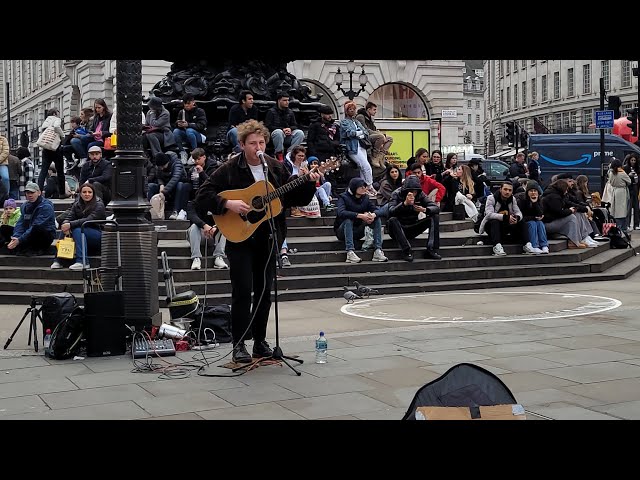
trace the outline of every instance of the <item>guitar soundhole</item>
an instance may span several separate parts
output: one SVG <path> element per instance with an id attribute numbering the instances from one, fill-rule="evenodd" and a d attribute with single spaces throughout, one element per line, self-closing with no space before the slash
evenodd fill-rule
<path id="1" fill-rule="evenodd" d="M 257 196 L 253 198 L 251 203 L 254 210 L 263 210 L 265 207 L 262 197 L 258 196 Z"/>

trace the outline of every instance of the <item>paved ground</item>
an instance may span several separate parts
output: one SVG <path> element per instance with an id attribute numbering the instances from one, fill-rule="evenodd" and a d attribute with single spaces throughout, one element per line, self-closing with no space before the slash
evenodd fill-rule
<path id="1" fill-rule="evenodd" d="M 219 366 L 229 360 L 229 345 L 205 353 L 187 352 L 154 363 L 171 366 L 163 376 L 162 372 L 134 373 L 130 357 L 89 358 L 76 360 L 50 361 L 27 345 L 28 322 L 24 323 L 7 350 L 0 350 L 0 419 L 401 419 L 417 389 L 460 362 L 470 362 L 488 369 L 501 378 L 533 419 L 640 419 L 640 300 L 637 295 L 640 273 L 624 281 L 515 288 L 474 292 L 446 292 L 438 295 L 375 297 L 346 306 L 343 298 L 280 303 L 281 346 L 286 355 L 298 355 L 306 362 L 300 366 L 300 378 L 285 366 L 264 366 L 238 377 L 220 378 L 198 376 L 194 370 L 176 367 L 178 362 L 209 362 L 202 374 L 232 375 L 230 371 Z M 1 305 L 0 310 L 0 343 L 5 343 L 26 307 Z M 329 363 L 321 365 L 314 363 L 314 340 L 319 330 L 325 330 L 329 345 Z M 269 338 L 275 337 L 271 320 Z"/>

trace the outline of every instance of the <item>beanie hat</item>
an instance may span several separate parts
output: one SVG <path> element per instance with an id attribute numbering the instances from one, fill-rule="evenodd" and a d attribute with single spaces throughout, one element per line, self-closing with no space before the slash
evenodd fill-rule
<path id="1" fill-rule="evenodd" d="M 154 161 L 157 166 L 163 166 L 167 164 L 170 160 L 168 155 L 164 153 L 160 152 L 154 156 Z"/>
<path id="2" fill-rule="evenodd" d="M 10 198 L 4 201 L 4 208 L 17 208 L 15 199 Z"/>
<path id="3" fill-rule="evenodd" d="M 157 97 L 150 97 L 148 101 L 148 107 L 151 109 L 158 109 L 162 107 L 163 103 L 161 99 Z"/>
<path id="4" fill-rule="evenodd" d="M 533 190 L 539 190 L 540 188 L 538 182 L 537 182 L 534 180 L 529 180 L 526 184 L 526 191 Z"/>
<path id="5" fill-rule="evenodd" d="M 355 177 L 350 180 L 350 182 L 348 188 L 348 190 L 350 194 L 355 196 L 356 192 L 356 190 L 360 187 L 365 186 L 367 185 L 364 179 L 363 179 L 359 177 Z"/>

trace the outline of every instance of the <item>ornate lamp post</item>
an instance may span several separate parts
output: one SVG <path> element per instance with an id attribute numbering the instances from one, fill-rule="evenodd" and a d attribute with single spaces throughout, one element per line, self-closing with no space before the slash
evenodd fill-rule
<path id="1" fill-rule="evenodd" d="M 152 223 L 143 216 L 151 208 L 144 193 L 144 183 L 145 179 L 141 121 L 142 97 L 142 69 L 141 60 L 117 60 L 116 65 L 116 104 L 118 143 L 116 155 L 113 159 L 112 200 L 109 205 L 113 210 L 120 229 L 123 283 L 123 288 L 125 295 L 125 313 L 127 324 L 139 328 L 162 322 L 159 311 L 158 284 L 157 235 Z M 103 234 L 102 247 L 102 267 L 117 267 L 117 240 L 114 226 L 107 225 Z M 110 289 L 114 285 L 113 276 L 105 275 L 105 287 Z"/>
<path id="2" fill-rule="evenodd" d="M 353 78 L 356 66 L 354 60 L 349 60 L 346 66 L 349 77 L 349 90 L 345 91 L 341 86 L 343 82 L 343 75 L 339 67 L 334 80 L 339 90 L 351 100 L 352 100 L 361 93 L 365 89 L 368 79 L 363 66 L 362 65 L 362 70 L 358 78 L 360 84 L 360 88 L 357 92 L 353 90 Z"/>

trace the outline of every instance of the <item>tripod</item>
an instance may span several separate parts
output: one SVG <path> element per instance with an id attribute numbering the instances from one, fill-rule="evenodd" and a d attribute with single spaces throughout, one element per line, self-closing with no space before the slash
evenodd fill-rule
<path id="1" fill-rule="evenodd" d="M 267 203 L 266 208 L 266 212 L 270 215 L 269 222 L 271 232 L 270 237 L 273 244 L 272 254 L 274 254 L 278 265 L 274 269 L 273 277 L 274 293 L 274 299 L 275 339 L 276 343 L 273 349 L 272 355 L 267 357 L 263 357 L 248 365 L 255 366 L 264 361 L 271 360 L 279 360 L 286 364 L 297 376 L 301 376 L 301 372 L 295 369 L 287 360 L 294 361 L 303 364 L 304 360 L 284 355 L 280 346 L 279 339 L 279 319 L 278 296 L 278 285 L 277 272 L 279 268 L 282 268 L 281 259 L 279 253 L 279 246 L 274 219 L 271 213 L 271 205 Z M 263 157 L 264 167 L 264 171 L 266 190 L 266 197 L 269 197 L 268 169 L 268 165 Z M 232 371 L 240 370 L 248 366 L 235 367 Z"/>
<path id="2" fill-rule="evenodd" d="M 38 317 L 42 323 L 43 319 L 41 315 L 41 311 L 37 308 L 37 305 L 42 305 L 42 299 L 32 296 L 30 305 L 27 309 L 11 335 L 8 339 L 4 346 L 5 351 L 12 341 L 16 333 L 27 316 L 27 315 L 31 314 L 29 330 L 28 345 L 31 345 L 32 333 L 35 352 L 38 352 L 37 327 L 37 319 Z"/>

